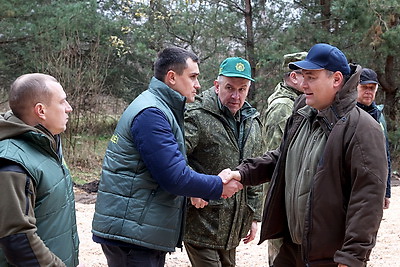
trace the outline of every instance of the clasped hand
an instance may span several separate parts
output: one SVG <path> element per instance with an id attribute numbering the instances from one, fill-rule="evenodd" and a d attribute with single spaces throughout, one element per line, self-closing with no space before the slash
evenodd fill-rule
<path id="1" fill-rule="evenodd" d="M 233 196 L 238 191 L 243 189 L 243 185 L 239 182 L 241 179 L 240 173 L 237 171 L 232 171 L 232 170 L 228 168 L 223 170 L 217 175 L 221 178 L 221 179 L 223 183 L 223 191 L 221 197 L 224 198 L 228 198 Z"/>

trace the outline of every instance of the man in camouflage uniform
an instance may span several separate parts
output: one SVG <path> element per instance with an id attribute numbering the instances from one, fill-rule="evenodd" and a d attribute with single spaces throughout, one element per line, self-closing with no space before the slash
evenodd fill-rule
<path id="1" fill-rule="evenodd" d="M 194 103 L 187 105 L 187 111 L 185 117 L 185 130 L 188 160 L 189 164 L 194 170 L 209 174 L 218 173 L 223 169 L 229 167 L 233 169 L 244 159 L 253 156 L 260 156 L 263 152 L 259 143 L 261 138 L 261 124 L 258 111 L 245 101 L 249 91 L 252 79 L 250 65 L 246 60 L 236 57 L 225 59 L 221 64 L 218 77 L 214 82 L 214 86 L 197 97 Z M 262 186 L 247 187 L 235 194 L 232 198 L 206 201 L 202 199 L 192 198 L 188 208 L 184 241 L 189 258 L 193 266 L 235 266 L 235 251 L 243 237 L 246 244 L 254 239 L 257 229 L 257 222 L 261 217 Z"/>
<path id="2" fill-rule="evenodd" d="M 277 84 L 272 95 L 267 99 L 267 108 L 264 116 L 263 131 L 264 136 L 263 140 L 264 144 L 264 150 L 269 151 L 279 147 L 287 119 L 291 115 L 295 98 L 301 94 L 302 94 L 301 84 L 303 80 L 303 76 L 300 70 L 291 71 L 287 65 L 292 62 L 303 60 L 307 56 L 307 52 L 299 52 L 290 54 L 284 55 L 283 69 L 284 75 L 283 81 Z M 269 265 L 272 266 L 280 247 L 282 243 L 282 239 L 268 240 L 268 251 Z M 269 183 L 264 183 L 264 201 L 267 194 Z"/>

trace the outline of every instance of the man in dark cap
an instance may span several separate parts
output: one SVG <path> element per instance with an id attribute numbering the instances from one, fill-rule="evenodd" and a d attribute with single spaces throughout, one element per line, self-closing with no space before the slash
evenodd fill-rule
<path id="1" fill-rule="evenodd" d="M 301 266 L 322 266 L 326 267 L 365 266 L 375 242 L 383 212 L 382 208 L 387 174 L 387 161 L 384 136 L 380 126 L 366 113 L 356 106 L 356 91 L 361 71 L 361 66 L 349 65 L 345 56 L 338 48 L 327 44 L 316 44 L 310 50 L 304 60 L 288 64 L 292 70 L 301 70 L 304 77 L 302 85 L 304 93 L 295 103 L 293 113 L 287 122 L 282 141 L 278 149 L 266 152 L 262 157 L 247 159 L 231 173 L 233 179 L 239 180 L 245 185 L 254 185 L 271 181 L 270 188 L 266 199 L 260 236 L 260 243 L 268 239 L 283 238 L 283 244 L 274 262 L 274 267 Z"/>
<path id="2" fill-rule="evenodd" d="M 385 120 L 383 112 L 384 104 L 376 105 L 375 101 L 375 97 L 378 89 L 379 84 L 378 79 L 376 72 L 371 69 L 367 68 L 363 68 L 362 72 L 361 72 L 359 85 L 357 87 L 358 96 L 357 99 L 357 106 L 358 106 L 370 114 L 381 126 L 385 136 L 386 142 L 386 147 L 388 166 L 388 173 L 386 190 L 383 208 L 388 209 L 390 204 L 391 190 L 391 162 L 389 148 L 387 128 L 386 120 Z"/>

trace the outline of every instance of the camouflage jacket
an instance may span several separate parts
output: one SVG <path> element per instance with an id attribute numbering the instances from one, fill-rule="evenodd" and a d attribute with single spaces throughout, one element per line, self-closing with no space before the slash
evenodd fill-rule
<path id="1" fill-rule="evenodd" d="M 300 93 L 294 89 L 288 86 L 281 82 L 275 87 L 274 92 L 267 100 L 267 108 L 263 118 L 264 119 L 263 124 L 264 126 L 263 131 L 264 135 L 263 142 L 264 150 L 267 151 L 275 149 L 279 147 L 285 126 L 287 120 L 292 113 L 294 101 Z"/>
<path id="2" fill-rule="evenodd" d="M 210 174 L 218 174 L 224 167 L 234 169 L 245 158 L 261 155 L 263 151 L 260 145 L 261 133 L 261 124 L 258 111 L 246 102 L 240 111 L 241 119 L 239 137 L 236 137 L 234 131 L 230 126 L 224 112 L 219 107 L 219 101 L 213 87 L 196 98 L 195 103 L 187 105 L 187 110 L 185 116 L 185 135 L 189 165 L 198 172 Z M 261 208 L 262 186 L 246 187 L 229 199 L 210 200 L 207 207 L 201 209 L 197 209 L 189 203 L 188 208 L 184 241 L 190 243 L 208 248 L 229 250 L 237 247 L 241 239 L 247 235 L 253 220 L 259 221 L 261 217 Z"/>

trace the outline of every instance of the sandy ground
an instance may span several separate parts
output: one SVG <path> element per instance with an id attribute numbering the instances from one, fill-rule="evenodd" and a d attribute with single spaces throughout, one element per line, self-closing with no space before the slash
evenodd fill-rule
<path id="1" fill-rule="evenodd" d="M 384 214 L 378 234 L 377 243 L 372 252 L 368 266 L 378 267 L 379 266 L 400 266 L 400 259 L 399 261 L 400 250 L 400 180 L 395 177 L 392 181 L 392 196 L 389 210 L 384 210 Z M 76 192 L 77 200 L 76 206 L 79 236 L 81 241 L 80 246 L 80 262 L 86 267 L 107 266 L 105 257 L 101 250 L 100 245 L 93 242 L 91 238 L 91 222 L 93 217 L 95 196 L 94 194 L 88 195 L 78 191 Z M 240 244 L 237 250 L 237 267 L 252 266 L 267 266 L 267 242 L 257 246 L 258 239 L 258 235 L 255 240 L 248 244 Z M 167 255 L 166 266 L 171 267 L 186 267 L 191 266 L 185 251 L 179 251 Z"/>

